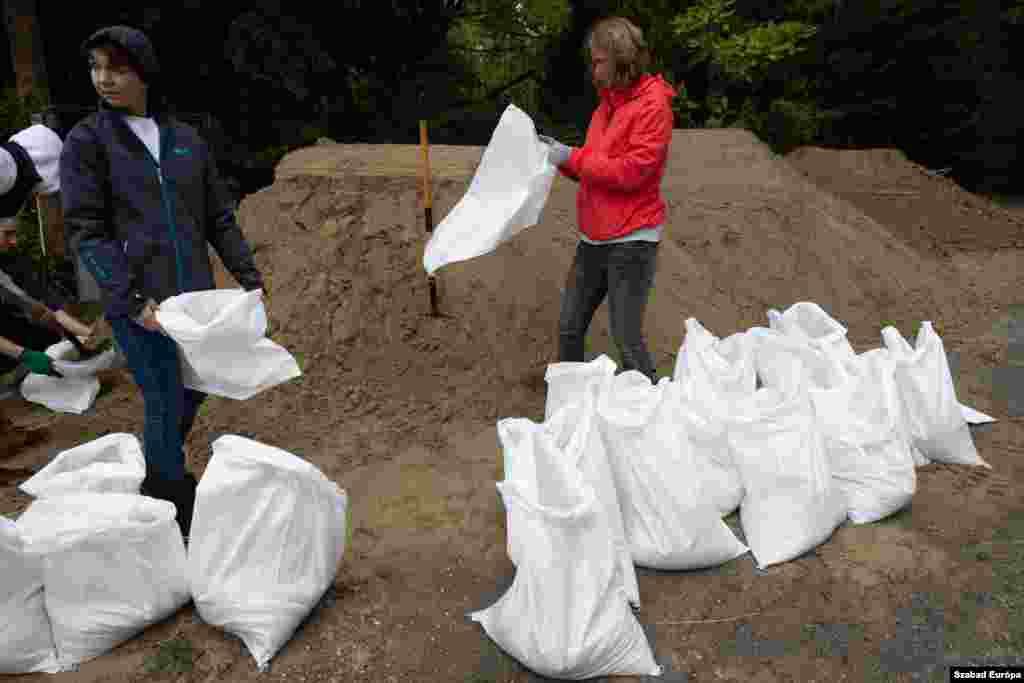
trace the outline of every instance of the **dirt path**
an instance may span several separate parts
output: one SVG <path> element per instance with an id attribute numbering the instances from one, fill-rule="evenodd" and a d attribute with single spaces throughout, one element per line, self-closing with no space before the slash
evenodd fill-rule
<path id="1" fill-rule="evenodd" d="M 495 648 L 465 613 L 491 604 L 511 581 L 514 569 L 506 555 L 504 512 L 494 485 L 502 470 L 495 420 L 507 417 L 543 418 L 545 366 L 555 359 L 558 298 L 574 249 L 575 185 L 558 179 L 541 223 L 491 254 L 440 271 L 441 309 L 448 317 L 432 320 L 421 260 L 424 233 L 414 177 L 398 177 L 416 166 L 403 156 L 389 165 L 398 176 L 353 177 L 352 151 L 328 146 L 304 151 L 297 173 L 244 200 L 239 217 L 273 286 L 273 337 L 299 357 L 304 377 L 244 403 L 211 398 L 189 441 L 191 468 L 201 475 L 215 437 L 232 432 L 286 449 L 313 462 L 350 494 L 352 540 L 334 587 L 317 610 L 273 662 L 269 678 L 302 681 L 536 681 Z M 918 490 L 911 508 L 881 523 L 841 529 L 806 557 L 760 572 L 749 554 L 716 570 L 672 573 L 639 571 L 643 606 L 639 614 L 669 681 L 743 680 L 770 681 L 883 680 L 878 668 L 897 669 L 907 653 L 926 652 L 939 627 L 913 624 L 940 608 L 948 655 L 999 644 L 1020 649 L 1024 634 L 1012 631 L 1012 610 L 995 599 L 1016 547 L 995 536 L 1002 528 L 1024 540 L 1024 525 L 1011 515 L 1024 510 L 1024 419 L 1011 419 L 992 377 L 1007 363 L 1006 330 L 1019 290 L 1024 248 L 984 251 L 985 230 L 1006 231 L 1003 219 L 971 228 L 977 244 L 927 251 L 914 233 L 872 217 L 836 189 L 827 192 L 743 131 L 677 131 L 664 190 L 671 212 L 645 330 L 663 376 L 671 374 L 687 316 L 694 316 L 719 337 L 767 322 L 765 310 L 813 300 L 846 324 L 856 351 L 879 347 L 883 320 L 912 339 L 921 320 L 933 320 L 948 350 L 958 354 L 955 371 L 959 400 L 1000 420 L 973 430 L 976 446 L 993 470 L 932 464 L 918 470 Z M 202 623 L 191 606 L 60 681 L 263 681 L 240 642 Z M 109 432 L 141 429 L 142 404 L 127 374 L 104 375 L 105 392 L 87 416 L 58 415 L 9 401 L 8 415 L 19 424 L 49 426 L 51 440 L 0 460 L 0 514 L 16 515 L 30 502 L 14 487 L 60 451 Z M 439 149 L 449 174 L 435 185 L 435 214 L 440 220 L 464 193 L 481 148 Z M 147 674 L 143 667 L 175 636 L 191 642 L 193 671 L 186 674 Z M 614 352 L 603 304 L 588 340 L 589 357 Z"/>

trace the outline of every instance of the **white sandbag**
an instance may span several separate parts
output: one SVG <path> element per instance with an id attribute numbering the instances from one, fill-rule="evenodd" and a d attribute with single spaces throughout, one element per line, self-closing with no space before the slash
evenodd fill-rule
<path id="1" fill-rule="evenodd" d="M 93 372 L 80 371 L 82 366 L 70 360 L 77 357 L 77 353 L 70 341 L 65 340 L 47 348 L 45 352 L 54 362 L 55 369 L 61 372 L 71 369 L 70 373 L 63 377 L 55 377 L 33 373 L 28 374 L 21 384 L 20 392 L 25 400 L 42 405 L 56 412 L 83 414 L 92 406 L 100 390 L 100 383 Z M 87 367 L 90 371 L 93 365 L 99 366 L 100 362 L 112 364 L 116 357 L 116 352 L 103 354 L 91 364 L 87 363 Z"/>
<path id="2" fill-rule="evenodd" d="M 744 485 L 744 497 L 740 507 L 740 516 L 746 539 L 758 565 L 762 568 L 794 559 L 827 540 L 847 515 L 846 499 L 832 480 L 822 434 L 807 390 L 785 394 L 778 389 L 764 387 L 739 406 L 727 429 L 728 439 Z"/>
<path id="3" fill-rule="evenodd" d="M 99 372 L 116 368 L 123 364 L 123 359 L 114 346 L 105 351 L 85 360 L 79 360 L 80 354 L 69 340 L 64 340 L 53 347 L 57 358 L 53 363 L 53 367 L 65 378 L 82 379 L 94 378 Z"/>
<path id="4" fill-rule="evenodd" d="M 837 356 L 829 353 L 799 337 L 775 330 L 753 327 L 746 331 L 754 350 L 756 372 L 765 388 L 774 388 L 784 395 L 799 393 L 811 385 L 828 386 L 839 381 Z"/>
<path id="5" fill-rule="evenodd" d="M 492 606 L 469 614 L 499 647 L 536 673 L 553 678 L 576 680 L 615 675 L 662 675 L 643 630 L 629 606 L 623 584 L 610 519 L 581 472 L 560 453 L 544 427 L 526 419 L 506 419 L 498 422 L 498 433 L 505 457 L 505 480 L 496 484 L 506 507 L 509 551 L 517 570 L 512 586 Z"/>
<path id="6" fill-rule="evenodd" d="M 884 399 L 886 408 L 890 414 L 895 416 L 898 430 L 906 442 L 915 467 L 919 467 L 929 464 L 930 460 L 922 454 L 911 434 L 902 399 L 896 384 L 895 373 L 896 366 L 895 355 L 883 347 L 859 354 L 857 358 L 862 358 L 870 354 L 874 356 L 880 368 L 886 370 L 881 375 L 878 390 L 879 395 Z"/>
<path id="7" fill-rule="evenodd" d="M 51 497 L 68 493 L 101 492 L 138 493 L 146 472 L 146 465 L 141 445 L 135 435 L 123 433 L 113 433 L 62 452 L 32 477 L 18 486 L 22 491 L 37 498 Z"/>
<path id="8" fill-rule="evenodd" d="M 743 487 L 738 468 L 733 460 L 726 436 L 726 424 L 724 420 L 712 419 L 708 417 L 703 405 L 687 399 L 680 390 L 678 410 L 679 428 L 687 437 L 694 456 L 701 486 L 701 497 L 716 509 L 721 517 L 726 517 L 738 508 L 743 498 Z"/>
<path id="9" fill-rule="evenodd" d="M 745 333 L 736 333 L 722 340 L 708 331 L 694 317 L 685 321 L 686 329 L 684 340 L 678 352 L 673 381 L 678 384 L 681 398 L 680 415 L 702 474 L 705 497 L 711 501 L 724 517 L 732 513 L 739 505 L 742 495 L 742 485 L 738 470 L 732 461 L 724 431 L 724 420 L 732 412 L 734 403 L 753 394 L 757 382 L 753 339 Z"/>
<path id="10" fill-rule="evenodd" d="M 768 312 L 769 324 L 770 328 L 809 344 L 822 351 L 836 353 L 842 358 L 847 359 L 856 355 L 847 338 L 847 328 L 833 318 L 818 305 L 812 302 L 797 302 L 782 313 L 772 308 Z"/>
<path id="11" fill-rule="evenodd" d="M 466 194 L 433 231 L 424 251 L 423 265 L 429 275 L 449 263 L 467 260 L 490 252 L 524 229 L 535 225 L 546 202 L 557 169 L 547 161 L 547 145 L 538 139 L 532 118 L 511 103 L 503 113 L 494 131 Z"/>
<path id="12" fill-rule="evenodd" d="M 979 424 L 992 423 L 997 421 L 996 419 L 964 404 L 960 404 L 961 411 L 965 421 L 971 424 Z"/>
<path id="13" fill-rule="evenodd" d="M 681 385 L 683 394 L 688 400 L 700 402 L 711 418 L 720 419 L 731 412 L 733 402 L 753 394 L 756 389 L 756 372 L 754 346 L 750 337 L 744 332 L 733 334 L 723 340 L 712 334 L 692 317 L 685 321 L 686 330 L 683 342 L 680 347 L 672 380 Z"/>
<path id="14" fill-rule="evenodd" d="M 266 337 L 267 316 L 258 291 L 216 289 L 182 294 L 168 299 L 161 303 L 156 313 L 157 321 L 179 346 L 185 387 L 209 394 L 245 401 L 256 394 L 302 375 L 297 362 L 287 350 Z"/>
<path id="15" fill-rule="evenodd" d="M 847 378 L 829 387 L 811 386 L 809 390 L 818 422 L 821 427 L 833 481 L 846 498 L 848 506 L 848 517 L 855 525 L 878 521 L 896 512 L 909 504 L 916 489 L 915 467 L 906 434 L 899 429 L 899 415 L 892 410 L 892 403 L 882 392 L 894 390 L 893 384 L 884 377 L 891 372 L 883 349 L 846 359 Z"/>
<path id="16" fill-rule="evenodd" d="M 50 621 L 45 608 L 42 572 L 38 557 L 25 553 L 21 535 L 14 522 L 0 515 L 0 626 L 0 674 L 57 673 L 59 669 Z"/>
<path id="17" fill-rule="evenodd" d="M 333 582 L 345 549 L 348 495 L 312 464 L 288 452 L 235 435 L 225 435 L 213 442 L 213 454 L 198 486 L 190 534 L 189 577 L 196 610 L 205 622 L 240 637 L 262 671 L 288 640 Z"/>
<path id="18" fill-rule="evenodd" d="M 621 580 L 628 599 L 635 607 L 640 605 L 637 579 L 629 544 L 626 536 L 622 513 L 614 477 L 597 420 L 596 406 L 601 393 L 612 380 L 610 376 L 595 379 L 583 387 L 580 398 L 560 408 L 550 420 L 545 421 L 544 427 L 552 437 L 556 446 L 568 461 L 576 466 L 583 475 L 586 482 L 594 488 L 598 500 L 604 507 L 610 523 L 622 574 Z"/>
<path id="19" fill-rule="evenodd" d="M 152 625 L 169 617 L 189 601 L 185 548 L 172 503 L 138 495 L 88 492 L 35 500 L 17 522 L 27 551 L 41 560 L 46 610 L 50 618 L 59 663 L 63 671 L 102 655 Z"/>
<path id="20" fill-rule="evenodd" d="M 960 404 L 957 400 L 953 381 L 943 343 L 929 320 L 921 323 L 913 349 L 895 327 L 889 326 L 882 330 L 882 336 L 886 349 L 892 354 L 895 365 L 895 380 L 904 408 L 904 414 L 911 437 L 924 456 L 934 461 L 990 467 L 978 454 Z"/>
<path id="21" fill-rule="evenodd" d="M 614 360 L 603 354 L 589 362 L 561 362 L 548 364 L 545 376 L 547 387 L 545 409 L 545 421 L 549 420 L 561 408 L 573 402 L 581 399 L 585 387 L 594 380 L 602 380 L 614 376 L 617 366 Z"/>
<path id="22" fill-rule="evenodd" d="M 686 433 L 681 429 L 679 385 L 666 378 L 653 387 L 648 378 L 637 371 L 627 371 L 614 378 L 599 399 L 598 414 L 621 505 L 625 529 L 634 562 L 640 566 L 668 570 L 696 569 L 716 566 L 736 558 L 748 550 L 722 520 L 720 512 L 703 494 L 698 465 Z"/>

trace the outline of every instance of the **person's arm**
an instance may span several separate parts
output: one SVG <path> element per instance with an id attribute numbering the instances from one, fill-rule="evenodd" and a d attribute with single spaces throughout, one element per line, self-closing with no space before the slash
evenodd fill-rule
<path id="1" fill-rule="evenodd" d="M 121 242 L 115 239 L 110 227 L 105 185 L 109 181 L 101 143 L 89 129 L 79 125 L 71 131 L 64 145 L 60 163 L 61 195 L 65 225 L 70 242 L 77 241 L 77 248 L 82 261 L 107 296 L 107 315 L 112 318 L 125 317 L 137 317 L 143 309 L 145 302 L 138 291 L 134 275 L 126 257 Z"/>
<path id="2" fill-rule="evenodd" d="M 232 200 L 221 178 L 211 149 L 204 142 L 205 152 L 204 182 L 205 186 L 207 212 L 205 230 L 206 238 L 213 246 L 224 264 L 243 288 L 247 291 L 264 288 L 263 278 L 254 261 L 251 249 L 237 221 Z"/>
<path id="3" fill-rule="evenodd" d="M 0 353 L 11 358 L 16 360 L 20 358 L 24 350 L 24 348 L 12 341 L 4 337 L 0 336 Z"/>
<path id="4" fill-rule="evenodd" d="M 90 337 L 92 333 L 92 327 L 88 326 L 69 314 L 64 309 L 60 309 L 55 312 L 56 319 L 62 327 L 78 337 Z"/>
<path id="5" fill-rule="evenodd" d="M 647 181 L 665 161 L 672 136 L 673 121 L 671 109 L 667 103 L 650 105 L 641 111 L 633 123 L 629 144 L 622 156 L 612 157 L 596 152 L 586 146 L 572 150 L 569 161 L 562 166 L 569 172 L 596 185 L 627 191 L 635 190 Z"/>

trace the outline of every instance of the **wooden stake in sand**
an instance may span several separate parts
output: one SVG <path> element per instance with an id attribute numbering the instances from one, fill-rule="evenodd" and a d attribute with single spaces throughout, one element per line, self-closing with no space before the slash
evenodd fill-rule
<path id="1" fill-rule="evenodd" d="M 420 134 L 423 159 L 423 189 L 426 233 L 431 234 L 433 229 L 431 184 L 430 179 L 429 148 L 427 133 L 427 120 L 420 119 Z M 429 274 L 428 279 L 430 290 L 431 316 L 438 316 L 436 286 L 436 278 Z"/>

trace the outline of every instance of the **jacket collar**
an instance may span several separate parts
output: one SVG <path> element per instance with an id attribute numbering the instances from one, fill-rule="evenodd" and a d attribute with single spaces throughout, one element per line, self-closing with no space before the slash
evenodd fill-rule
<path id="1" fill-rule="evenodd" d="M 645 74 L 632 84 L 622 88 L 604 88 L 600 90 L 600 98 L 608 102 L 613 109 L 617 109 L 627 102 L 636 98 L 646 90 L 652 83 L 656 79 L 652 76 Z"/>

